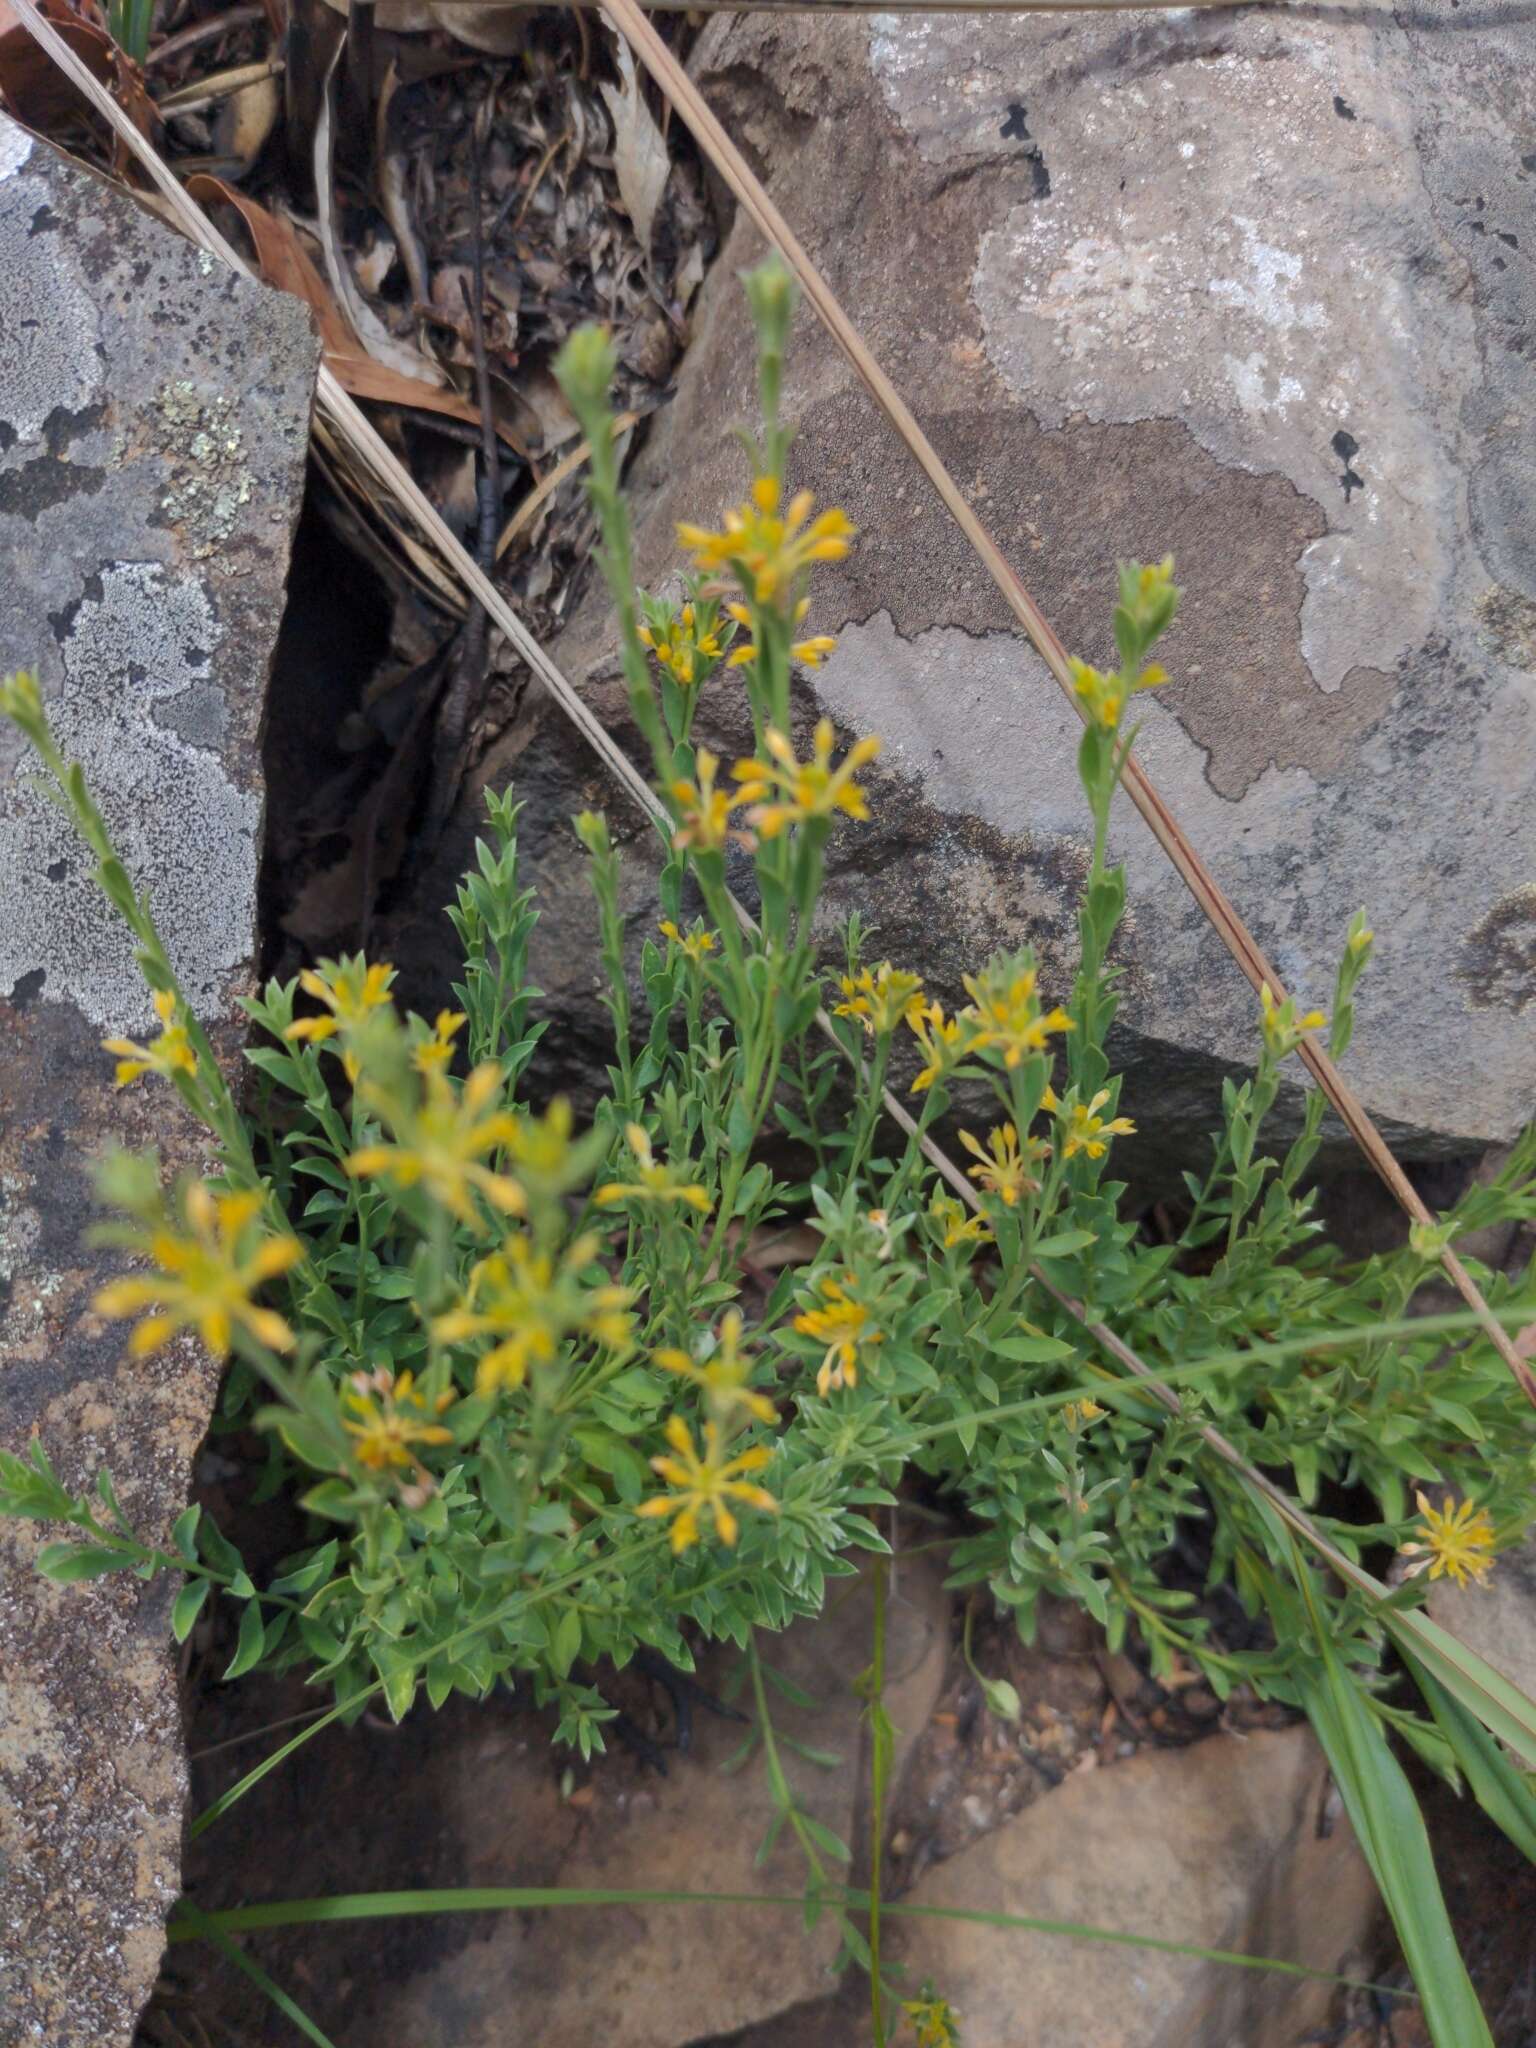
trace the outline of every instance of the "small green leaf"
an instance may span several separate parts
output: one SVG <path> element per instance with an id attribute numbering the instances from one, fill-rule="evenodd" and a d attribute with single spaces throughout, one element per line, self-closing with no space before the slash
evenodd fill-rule
<path id="1" fill-rule="evenodd" d="M 174 1640 L 179 1644 L 185 1642 L 210 1592 L 210 1581 L 201 1577 L 186 1581 L 180 1590 L 172 1607 L 171 1628 Z"/>
<path id="2" fill-rule="evenodd" d="M 197 1563 L 197 1530 L 201 1515 L 201 1507 L 195 1503 L 184 1510 L 172 1527 L 171 1540 L 178 1554 L 190 1563 Z"/>
<path id="3" fill-rule="evenodd" d="M 92 1579 L 114 1571 L 131 1568 L 136 1561 L 133 1555 L 122 1550 L 92 1545 L 81 1545 L 66 1541 L 46 1546 L 38 1555 L 37 1568 L 45 1577 L 57 1583 L 66 1584 Z"/>
<path id="4" fill-rule="evenodd" d="M 223 1675 L 225 1681 L 240 1677 L 250 1670 L 259 1659 L 264 1643 L 265 1631 L 260 1603 L 251 1600 L 242 1609 L 236 1650 Z"/>
<path id="5" fill-rule="evenodd" d="M 563 1679 L 567 1676 L 580 1651 L 582 1636 L 581 1613 L 573 1606 L 566 1606 L 553 1633 L 550 1655 L 551 1664 L 557 1676 Z"/>
<path id="6" fill-rule="evenodd" d="M 1097 1240 L 1095 1232 L 1079 1229 L 1061 1231 L 1040 1241 L 1032 1248 L 1035 1259 L 1062 1257 L 1067 1256 L 1093 1245 Z"/>

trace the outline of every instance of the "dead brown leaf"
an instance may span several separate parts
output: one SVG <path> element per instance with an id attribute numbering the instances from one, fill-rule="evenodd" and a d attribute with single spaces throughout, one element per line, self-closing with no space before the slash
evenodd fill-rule
<path id="1" fill-rule="evenodd" d="M 649 259 L 655 218 L 671 166 L 666 144 L 646 104 L 636 72 L 633 56 L 626 42 L 618 40 L 614 49 L 622 83 L 618 88 L 604 81 L 600 88 L 615 128 L 614 162 L 621 200 L 631 219 L 641 249 Z"/>

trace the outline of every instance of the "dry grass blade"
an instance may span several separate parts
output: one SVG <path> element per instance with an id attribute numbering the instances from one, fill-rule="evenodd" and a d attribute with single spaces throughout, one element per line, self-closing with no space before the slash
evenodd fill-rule
<path id="1" fill-rule="evenodd" d="M 423 536 L 455 571 L 462 586 L 480 602 L 618 781 L 651 819 L 665 819 L 663 808 L 645 778 L 618 746 L 553 660 L 519 620 L 505 597 L 480 569 L 329 370 L 322 366 L 316 395 L 327 425 L 359 468 L 369 470 L 414 517 Z M 238 270 L 246 267 L 204 216 L 157 154 L 37 10 L 36 0 L 9 0 L 21 18 L 130 145 L 191 236 Z M 1379 1601 L 1387 1590 L 1337 1547 L 1298 1505 L 1244 1460 L 1218 1429 L 1200 1426 L 1201 1440 L 1343 1579 Z M 1112 1330 L 1090 1319 L 1083 1305 L 1046 1284 L 1053 1297 L 1106 1352 L 1146 1385 L 1173 1415 L 1185 1414 L 1179 1398 Z M 970 1205 L 977 1199 L 973 1185 L 932 1140 L 923 1141 L 925 1155 Z M 884 1104 L 905 1130 L 914 1128 L 904 1105 L 887 1088 Z M 739 903 L 732 904 L 745 930 L 754 929 L 750 916 Z M 818 1024 L 839 1044 L 825 1011 L 818 1013 Z M 195 1833 L 218 1817 L 221 1803 L 201 1818 Z M 1420 1621 L 1418 1615 L 1399 1618 L 1402 1626 Z M 268 1769 L 285 1754 L 281 1750 L 261 1768 Z"/>
<path id="2" fill-rule="evenodd" d="M 895 387 L 874 358 L 827 283 L 691 79 L 646 18 L 638 0 L 603 0 L 605 13 L 630 44 L 766 239 L 780 250 L 825 325 L 954 518 L 1074 709 L 1083 716 L 1083 707 L 1071 684 L 1067 651 L 1018 576 L 989 535 Z M 1257 992 L 1263 982 L 1283 998 L 1283 985 L 1240 916 L 1133 758 L 1125 771 L 1124 788 L 1164 852 Z M 1306 1038 L 1301 1055 L 1349 1131 L 1398 1202 L 1415 1221 L 1432 1225 L 1433 1216 L 1401 1169 L 1364 1108 L 1322 1049 Z M 1479 1287 L 1448 1248 L 1443 1255 L 1444 1268 L 1527 1396 L 1536 1406 L 1536 1377 L 1488 1308 Z"/>

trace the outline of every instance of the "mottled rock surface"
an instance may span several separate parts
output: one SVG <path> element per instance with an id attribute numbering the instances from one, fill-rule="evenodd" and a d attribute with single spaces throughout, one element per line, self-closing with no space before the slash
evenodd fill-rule
<path id="1" fill-rule="evenodd" d="M 36 666 L 64 752 L 81 760 L 129 870 L 147 888 L 186 989 L 234 1055 L 236 997 L 250 985 L 262 801 L 258 730 L 303 472 L 316 349 L 300 304 L 224 271 L 107 186 L 0 119 L 0 667 Z M 165 1542 L 208 1418 L 217 1372 L 197 1346 L 181 1341 L 143 1362 L 125 1359 L 122 1333 L 88 1309 L 110 1257 L 86 1248 L 92 1156 L 106 1143 L 163 1143 L 173 1161 L 196 1157 L 165 1096 L 115 1095 L 103 1035 L 141 1035 L 154 1021 L 125 937 L 97 891 L 68 822 L 37 793 L 15 732 L 0 732 L 0 1442 L 21 1450 L 36 1430 L 73 1487 L 111 1468 L 127 1513 L 148 1540 Z M 173 1587 L 119 1579 L 55 1588 L 31 1568 L 48 1528 L 0 1524 L 0 2041 L 86 2048 L 125 2043 L 158 1969 L 163 1915 L 178 1891 L 185 1774 L 166 1614 Z"/>
<path id="2" fill-rule="evenodd" d="M 1332 1812 L 1325 1763 L 1308 1728 L 1298 1727 L 1240 1737 L 1219 1735 L 1178 1752 L 1147 1751 L 1104 1773 L 1074 1773 L 1059 1790 L 923 1879 L 908 1904 L 1038 1916 L 1296 1962 L 1343 1975 L 1359 1965 L 1378 1915 L 1374 1886 L 1346 1819 Z M 1010 1933 L 972 1923 L 926 1919 L 901 1923 L 900 1948 L 915 1982 L 929 1976 L 960 2013 L 968 2048 L 1290 2048 L 1326 2017 L 1333 1990 L 1325 1984 L 1132 1948 L 1108 1947 L 1060 1936 Z"/>
<path id="3" fill-rule="evenodd" d="M 1536 768 L 1536 250 L 1536 23 L 1475 1 L 1465 6 L 1016 18 L 717 19 L 699 41 L 699 81 L 996 536 L 1073 650 L 1104 661 L 1115 557 L 1177 554 L 1187 609 L 1166 650 L 1175 683 L 1143 708 L 1142 762 L 1297 994 L 1326 1004 L 1348 915 L 1365 902 L 1381 943 L 1362 995 L 1350 1075 L 1391 1135 L 1422 1157 L 1509 1136 L 1536 1100 L 1536 826 L 1527 796 Z M 817 323 L 801 315 L 786 403 L 801 432 L 796 474 L 865 529 L 854 559 L 822 576 L 814 627 L 842 634 L 815 692 L 845 728 L 883 734 L 876 826 L 842 835 L 835 897 L 869 917 L 873 943 L 947 986 L 995 946 L 1034 940 L 1058 989 L 1071 969 L 1085 832 L 1071 764 L 1077 724 L 953 526 Z M 1132 883 L 1123 1020 L 1132 1109 L 1173 1137 L 1207 1128 L 1220 1073 L 1252 1056 L 1252 994 L 1132 811 L 1123 806 L 1114 833 Z M 633 477 L 641 574 L 656 581 L 676 563 L 671 526 L 739 499 L 744 470 L 728 428 L 754 414 L 749 328 L 734 274 L 762 253 L 757 232 L 739 220 L 698 301 L 694 343 Z M 552 711 L 510 741 L 493 774 L 568 779 L 571 741 Z M 613 649 L 606 603 L 591 599 L 563 638 L 559 657 L 601 700 Z M 582 946 L 563 932 L 547 939 L 565 986 Z"/>

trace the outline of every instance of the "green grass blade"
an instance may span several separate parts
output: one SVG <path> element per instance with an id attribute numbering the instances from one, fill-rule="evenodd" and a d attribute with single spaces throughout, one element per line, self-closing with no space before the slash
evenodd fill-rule
<path id="1" fill-rule="evenodd" d="M 282 1988 L 208 1917 L 184 1898 L 179 1908 L 198 1929 L 199 1937 L 205 1939 L 250 1979 L 315 2048 L 335 2048 L 329 2037 L 312 2021 Z"/>
<path id="2" fill-rule="evenodd" d="M 465 1912 L 659 1904 L 768 1906 L 800 1910 L 805 1903 L 802 1894 L 729 1893 L 612 1888 L 478 1887 L 363 1893 L 275 1901 L 206 1913 L 183 1901 L 167 1925 L 169 1944 L 283 1927 Z M 956 1908 L 918 1906 L 882 1901 L 883 1915 L 954 1920 L 1007 1930 L 1057 1935 L 1111 1945 L 1143 1949 L 1241 1968 L 1264 1971 L 1403 1997 L 1399 1988 L 1373 1985 L 1290 1961 L 1210 1948 L 1058 1919 Z M 851 1912 L 868 1910 L 869 1893 L 852 1888 L 836 1892 L 836 1902 Z"/>
<path id="3" fill-rule="evenodd" d="M 336 1707 L 312 1722 L 297 1735 L 265 1758 L 192 1821 L 189 1830 L 189 1840 L 196 1840 L 257 1783 L 307 1741 L 340 1718 L 356 1701 Z M 382 1688 L 375 1684 L 374 1692 Z"/>
<path id="4" fill-rule="evenodd" d="M 1400 1652 L 1416 1661 L 1492 1734 L 1521 1755 L 1529 1766 L 1536 1769 L 1536 1705 L 1516 1685 L 1421 1611 L 1388 1611 L 1381 1617 Z"/>
<path id="5" fill-rule="evenodd" d="M 1323 1673 L 1301 1678 L 1302 1700 L 1326 1754 L 1356 1834 L 1389 1911 L 1415 1982 L 1435 2048 L 1493 2048 L 1492 2038 L 1458 1949 L 1442 1896 L 1423 1819 L 1413 1793 L 1379 1723 L 1325 1635 L 1319 1634 Z"/>
<path id="6" fill-rule="evenodd" d="M 1481 1808 L 1528 1860 L 1536 1864 L 1536 1796 L 1523 1774 L 1512 1765 L 1499 1744 L 1490 1737 L 1475 1716 L 1461 1705 L 1401 1643 L 1399 1649 L 1407 1666 Z"/>

